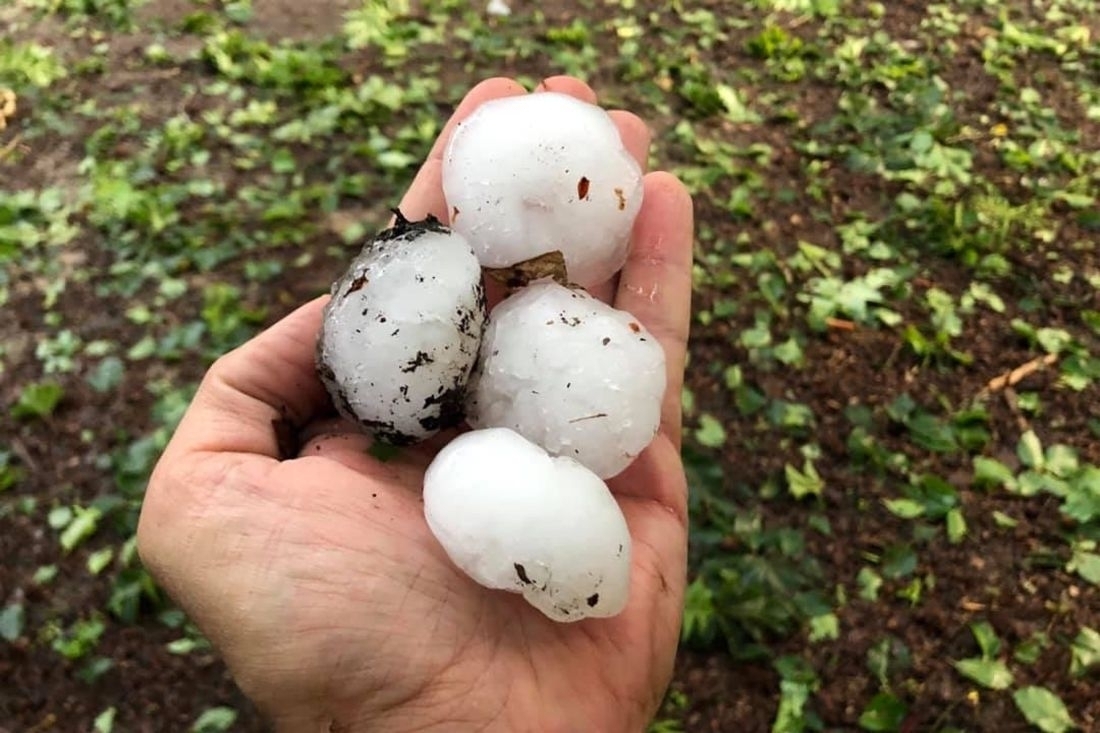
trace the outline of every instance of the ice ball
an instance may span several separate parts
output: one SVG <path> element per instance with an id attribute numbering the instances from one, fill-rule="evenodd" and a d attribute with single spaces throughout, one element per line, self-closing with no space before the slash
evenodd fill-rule
<path id="1" fill-rule="evenodd" d="M 461 422 L 468 380 L 476 359 L 487 316 L 487 308 L 478 260 L 466 239 L 431 218 L 419 223 L 403 220 L 367 244 L 332 288 L 332 297 L 324 311 L 317 356 L 318 372 L 339 411 L 382 441 L 398 445 L 415 443 Z"/>
<path id="2" fill-rule="evenodd" d="M 492 312 L 482 342 L 480 359 L 470 382 L 466 420 L 475 428 L 503 427 L 513 430 L 553 455 L 574 458 L 602 478 L 609 478 L 623 471 L 653 439 L 659 427 L 666 380 L 664 352 L 657 340 L 629 313 L 611 307 L 582 290 L 568 288 L 545 279 L 526 286 L 500 303 Z"/>
<path id="3" fill-rule="evenodd" d="M 424 513 L 430 529 L 454 564 L 481 586 L 522 594 L 525 599 L 549 618 L 562 622 L 618 615 L 626 605 L 630 586 L 631 540 L 623 513 L 603 480 L 569 457 L 554 457 L 509 429 L 498 428 L 466 432 L 448 443 L 430 464 L 424 480 Z"/>
<path id="4" fill-rule="evenodd" d="M 484 268 L 507 268 L 553 251 L 562 251 L 570 280 L 587 287 L 603 283 L 620 270 L 626 260 L 632 228 L 644 197 L 641 167 L 624 146 L 617 126 L 604 109 L 565 94 L 545 92 L 486 101 L 455 128 L 443 156 L 442 179 L 452 227 L 471 242 Z"/>

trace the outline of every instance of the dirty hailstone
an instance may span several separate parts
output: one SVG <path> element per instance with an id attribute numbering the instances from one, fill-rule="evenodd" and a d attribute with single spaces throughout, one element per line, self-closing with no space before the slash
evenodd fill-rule
<path id="1" fill-rule="evenodd" d="M 454 564 L 483 587 L 517 592 L 548 617 L 561 622 L 618 615 L 626 605 L 630 580 L 631 540 L 623 514 L 604 482 L 571 458 L 554 457 L 507 428 L 468 431 L 448 444 L 428 467 L 424 485 L 424 508 L 428 525 Z"/>
<path id="2" fill-rule="evenodd" d="M 399 215 L 397 224 L 367 244 L 332 290 L 332 300 L 326 305 L 318 346 L 318 371 L 338 410 L 381 440 L 398 445 L 417 442 L 460 422 L 467 381 L 477 356 L 487 314 L 479 264 L 468 242 L 430 217 L 422 222 L 409 222 Z"/>
<path id="3" fill-rule="evenodd" d="M 613 308 L 586 293 L 543 280 L 527 286 L 500 303 L 492 313 L 482 341 L 481 358 L 471 378 L 466 419 L 474 428 L 505 427 L 513 430 L 554 455 L 572 457 L 604 479 L 622 472 L 651 441 L 658 430 L 666 379 L 664 352 L 657 340 L 630 314 Z"/>
<path id="4" fill-rule="evenodd" d="M 606 281 L 624 266 L 632 228 L 643 199 L 642 171 L 623 143 L 615 122 L 602 108 L 563 94 L 544 92 L 492 100 L 482 104 L 456 128 L 444 153 L 442 177 L 452 227 L 471 242 L 484 268 L 506 268 L 551 251 L 562 251 L 570 281 L 589 287 Z"/>

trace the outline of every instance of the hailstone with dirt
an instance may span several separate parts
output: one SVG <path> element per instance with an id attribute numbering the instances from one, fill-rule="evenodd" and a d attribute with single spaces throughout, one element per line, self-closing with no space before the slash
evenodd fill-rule
<path id="1" fill-rule="evenodd" d="M 627 603 L 630 583 L 631 539 L 622 511 L 603 481 L 570 457 L 554 457 L 509 429 L 498 428 L 466 432 L 445 446 L 428 468 L 424 482 L 424 510 L 428 526 L 454 564 L 481 586 L 523 594 L 525 600 L 548 617 L 561 622 L 618 615 Z"/>
<path id="2" fill-rule="evenodd" d="M 626 260 L 632 228 L 643 199 L 643 178 L 640 166 L 625 146 L 615 122 L 604 109 L 565 94 L 545 92 L 491 100 L 479 106 L 467 119 L 457 125 L 443 155 L 442 182 L 452 227 L 470 241 L 484 268 L 508 268 L 551 252 L 562 252 L 570 281 L 588 287 L 603 283 L 620 270 Z"/>
<path id="3" fill-rule="evenodd" d="M 461 422 L 467 383 L 476 359 L 487 316 L 487 308 L 479 263 L 468 241 L 433 218 L 411 223 L 398 213 L 398 223 L 365 245 L 343 276 L 332 286 L 332 296 L 325 308 L 317 349 L 318 372 L 339 411 L 382 441 L 397 445 L 419 442 Z"/>
<path id="4" fill-rule="evenodd" d="M 555 456 L 573 457 L 603 479 L 618 475 L 650 443 L 658 431 L 666 382 L 665 356 L 660 344 L 631 314 L 611 307 L 582 290 L 568 288 L 547 279 L 531 284 L 504 300 L 492 312 L 482 340 L 480 359 L 468 387 L 467 420 L 473 428 L 508 427 Z"/>
<path id="5" fill-rule="evenodd" d="M 548 618 L 562 622 L 617 615 L 626 607 L 630 588 L 631 538 L 621 509 L 604 480 L 622 473 L 658 433 L 666 381 L 665 355 L 659 343 L 632 314 L 608 306 L 583 289 L 607 282 L 623 268 L 643 194 L 643 170 L 628 150 L 612 117 L 602 108 L 563 94 L 546 92 L 487 101 L 455 127 L 442 156 L 442 185 L 450 226 L 433 217 L 411 223 L 398 212 L 397 223 L 367 244 L 332 288 L 317 343 L 317 372 L 340 412 L 380 440 L 395 445 L 418 443 L 466 420 L 473 429 L 445 444 L 427 468 L 422 489 L 427 526 L 456 568 L 484 587 L 518 593 Z M 488 313 L 482 275 L 504 282 L 513 292 Z"/>

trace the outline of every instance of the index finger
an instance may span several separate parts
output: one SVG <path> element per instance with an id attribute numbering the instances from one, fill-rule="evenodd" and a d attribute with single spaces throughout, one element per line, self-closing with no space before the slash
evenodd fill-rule
<path id="1" fill-rule="evenodd" d="M 629 312 L 643 324 L 661 344 L 666 356 L 667 386 L 662 409 L 662 428 L 678 448 L 681 440 L 681 393 L 690 325 L 694 228 L 692 199 L 684 186 L 673 174 L 657 172 L 646 175 L 643 205 L 635 223 L 630 253 L 620 275 L 613 307 Z"/>

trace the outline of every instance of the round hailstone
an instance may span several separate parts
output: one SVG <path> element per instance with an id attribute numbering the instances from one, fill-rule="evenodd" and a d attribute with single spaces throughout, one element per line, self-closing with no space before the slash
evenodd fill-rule
<path id="1" fill-rule="evenodd" d="M 627 602 L 630 582 L 631 540 L 624 516 L 604 482 L 571 458 L 553 457 L 507 428 L 467 432 L 450 442 L 429 465 L 424 482 L 424 507 L 427 524 L 453 562 L 476 582 L 485 587 L 521 593 L 528 602 L 550 618 L 562 622 L 620 614 Z"/>
<path id="2" fill-rule="evenodd" d="M 613 308 L 586 293 L 543 280 L 527 286 L 500 303 L 492 312 L 481 345 L 481 356 L 470 383 L 466 418 L 474 428 L 505 427 L 517 432 L 553 455 L 573 457 L 603 479 L 619 474 L 651 441 L 658 430 L 666 380 L 664 352 L 657 340 L 628 313 Z"/>
<path id="3" fill-rule="evenodd" d="M 326 305 L 317 347 L 318 373 L 342 415 L 359 423 L 380 440 L 395 444 L 415 443 L 461 421 L 467 383 L 476 358 L 487 315 L 479 263 L 467 241 L 432 218 L 412 224 L 400 216 L 397 224 L 366 245 L 341 279 L 333 285 L 331 301 Z"/>
<path id="4" fill-rule="evenodd" d="M 642 171 L 623 143 L 616 124 L 602 108 L 563 94 L 544 92 L 492 100 L 482 104 L 455 129 L 443 157 L 442 184 L 454 229 L 468 238 L 485 268 L 507 268 L 553 251 L 562 251 L 570 280 L 587 287 L 604 282 L 620 270 L 626 259 L 632 227 L 643 198 Z"/>

